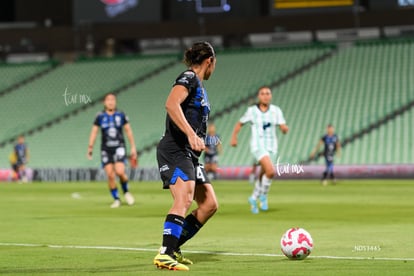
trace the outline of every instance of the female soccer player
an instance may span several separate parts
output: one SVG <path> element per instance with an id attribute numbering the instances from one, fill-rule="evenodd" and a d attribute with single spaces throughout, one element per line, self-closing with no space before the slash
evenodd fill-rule
<path id="1" fill-rule="evenodd" d="M 11 155 L 9 159 L 10 159 L 13 170 L 15 173 L 17 179 L 23 181 L 21 182 L 26 183 L 28 180 L 26 174 L 26 164 L 28 163 L 29 157 L 29 151 L 23 135 L 21 135 L 17 138 L 17 142 L 14 147 L 14 151 Z"/>
<path id="2" fill-rule="evenodd" d="M 258 104 L 249 107 L 245 113 L 236 124 L 233 131 L 231 141 L 231 146 L 237 146 L 237 135 L 244 124 L 251 123 L 251 143 L 250 145 L 251 151 L 256 160 L 260 164 L 261 168 L 260 176 L 256 181 L 254 189 L 252 194 L 248 200 L 251 206 L 251 211 L 255 214 L 259 213 L 259 209 L 256 201 L 260 199 L 260 208 L 264 211 L 268 210 L 268 202 L 267 197 L 271 184 L 273 178 L 275 174 L 274 164 L 277 153 L 277 146 L 276 125 L 285 135 L 289 129 L 286 123 L 281 109 L 271 103 L 272 99 L 272 93 L 269 87 L 264 86 L 259 89 L 257 94 Z"/>
<path id="3" fill-rule="evenodd" d="M 98 113 L 93 124 L 89 139 L 89 144 L 87 153 L 87 157 L 91 160 L 93 147 L 95 141 L 100 127 L 101 129 L 101 157 L 102 165 L 107 175 L 110 192 L 114 200 L 110 207 L 113 208 L 117 208 L 121 206 L 121 201 L 118 192 L 116 181 L 116 176 L 118 176 L 120 180 L 125 199 L 128 205 L 134 204 L 135 199 L 129 191 L 128 184 L 128 177 L 125 172 L 126 150 L 123 132 L 124 129 L 129 140 L 131 148 L 131 158 L 137 158 L 137 153 L 132 130 L 130 126 L 128 117 L 123 112 L 116 110 L 116 96 L 110 92 L 104 98 L 104 111 Z"/>
<path id="4" fill-rule="evenodd" d="M 334 157 L 336 153 L 339 157 L 340 155 L 341 145 L 338 137 L 335 133 L 335 129 L 334 129 L 333 125 L 329 124 L 326 129 L 326 134 L 319 140 L 317 145 L 311 153 L 309 158 L 313 159 L 315 155 L 319 150 L 319 148 L 324 144 L 324 156 L 326 165 L 326 169 L 323 174 L 322 181 L 322 185 L 326 186 L 328 184 L 326 178 L 327 180 L 328 173 L 334 185 L 336 183 L 336 179 L 334 175 Z"/>
<path id="5" fill-rule="evenodd" d="M 182 256 L 180 248 L 186 241 L 193 237 L 216 211 L 218 206 L 214 190 L 203 167 L 198 161 L 199 156 L 205 148 L 205 139 L 210 106 L 206 90 L 203 85 L 203 81 L 209 79 L 215 69 L 216 59 L 213 47 L 207 42 L 197 42 L 184 52 L 184 62 L 189 68 L 177 77 L 168 97 L 165 105 L 167 113 L 165 133 L 157 148 L 157 159 L 164 189 L 169 189 L 173 199 L 173 204 L 167 215 L 164 224 L 162 246 L 152 262 L 159 268 L 164 268 L 172 270 L 189 270 L 187 264 L 193 263 Z M 198 207 L 186 216 L 193 200 L 197 203 Z"/>
<path id="6" fill-rule="evenodd" d="M 207 135 L 205 140 L 204 163 L 205 170 L 207 174 L 210 179 L 217 179 L 218 161 L 219 155 L 222 151 L 222 147 L 221 143 L 220 138 L 216 133 L 216 128 L 213 123 L 209 123 L 207 130 Z"/>

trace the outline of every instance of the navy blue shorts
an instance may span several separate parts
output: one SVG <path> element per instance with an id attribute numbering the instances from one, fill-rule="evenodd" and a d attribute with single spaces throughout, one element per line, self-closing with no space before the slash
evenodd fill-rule
<path id="1" fill-rule="evenodd" d="M 163 189 L 169 189 L 169 186 L 175 184 L 178 178 L 180 178 L 185 181 L 195 181 L 196 185 L 211 183 L 206 173 L 203 164 L 198 163 L 198 158 L 192 155 L 192 153 L 184 149 L 174 148 L 167 148 L 159 144 L 157 148 L 157 158 L 159 169 L 160 175 L 163 182 Z"/>
<path id="2" fill-rule="evenodd" d="M 114 148 L 109 148 L 101 149 L 101 157 L 102 167 L 104 167 L 108 164 L 113 164 L 117 162 L 121 162 L 125 163 L 126 161 L 126 151 L 125 147 L 118 147 Z"/>

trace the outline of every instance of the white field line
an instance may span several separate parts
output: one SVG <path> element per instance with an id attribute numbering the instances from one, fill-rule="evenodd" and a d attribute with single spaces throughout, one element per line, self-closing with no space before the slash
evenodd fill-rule
<path id="1" fill-rule="evenodd" d="M 149 252 L 157 252 L 158 249 L 141 248 L 131 247 L 102 246 L 94 246 L 72 245 L 33 244 L 23 243 L 0 243 L 0 246 L 28 247 L 41 247 L 67 249 L 84 249 L 107 250 L 134 251 Z M 414 261 L 414 258 L 401 258 L 379 257 L 338 256 L 310 256 L 307 258 L 318 259 L 324 259 L 347 260 L 366 260 L 389 261 Z M 234 256 L 244 256 L 275 257 L 285 257 L 281 254 L 251 253 L 225 252 L 203 251 L 189 250 L 185 250 L 186 253 L 204 254 L 211 255 Z"/>

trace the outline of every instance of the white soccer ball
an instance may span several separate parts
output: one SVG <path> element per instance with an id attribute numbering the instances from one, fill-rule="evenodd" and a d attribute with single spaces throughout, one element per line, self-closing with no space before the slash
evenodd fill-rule
<path id="1" fill-rule="evenodd" d="M 306 258 L 310 254 L 313 249 L 313 241 L 311 235 L 305 229 L 296 227 L 297 228 L 292 228 L 287 230 L 282 237 L 280 242 L 282 251 L 284 255 L 293 260 L 302 260 Z"/>

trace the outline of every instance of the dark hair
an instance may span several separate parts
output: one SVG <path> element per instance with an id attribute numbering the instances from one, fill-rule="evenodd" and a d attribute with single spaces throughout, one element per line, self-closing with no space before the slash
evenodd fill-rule
<path id="1" fill-rule="evenodd" d="M 211 57 L 215 58 L 215 53 L 213 48 L 209 42 L 197 42 L 192 45 L 192 47 L 188 48 L 184 53 L 184 62 L 187 66 L 191 66 L 196 64 L 200 64 L 206 59 Z"/>
<path id="2" fill-rule="evenodd" d="M 115 97 L 116 99 L 116 95 L 114 93 L 110 92 L 106 94 L 105 95 L 103 99 L 104 100 L 106 100 L 107 97 L 111 95 Z"/>
<path id="3" fill-rule="evenodd" d="M 259 88 L 257 91 L 257 95 L 259 95 L 260 91 L 263 89 L 269 89 L 271 92 L 271 88 L 269 86 L 265 85 L 264 85 L 260 87 Z"/>

